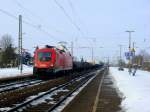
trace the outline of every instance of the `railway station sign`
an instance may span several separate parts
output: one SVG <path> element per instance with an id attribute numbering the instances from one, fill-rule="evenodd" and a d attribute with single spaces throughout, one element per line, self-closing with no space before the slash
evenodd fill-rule
<path id="1" fill-rule="evenodd" d="M 132 52 L 125 52 L 125 55 L 126 59 L 130 59 L 130 57 L 133 57 L 134 53 Z"/>

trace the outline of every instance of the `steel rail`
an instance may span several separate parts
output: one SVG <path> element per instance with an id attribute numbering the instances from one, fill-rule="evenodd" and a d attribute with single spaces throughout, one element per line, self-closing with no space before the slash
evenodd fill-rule
<path id="1" fill-rule="evenodd" d="M 86 82 L 89 82 L 87 81 L 93 78 L 95 78 L 95 76 L 92 77 L 90 77 L 86 79 L 77 86 L 76 88 L 71 91 L 64 97 L 60 100 L 59 99 L 58 103 L 55 104 L 50 108 L 46 111 L 44 112 L 52 112 L 53 111 L 58 107 L 69 97 L 75 92 L 81 88 Z M 106 69 L 101 69 L 101 71 L 100 72 L 104 70 Z"/>
<path id="2" fill-rule="evenodd" d="M 25 107 L 28 105 L 32 102 L 41 98 L 42 97 L 46 95 L 51 94 L 53 92 L 61 88 L 63 88 L 69 85 L 69 84 L 72 84 L 72 82 L 73 82 L 79 79 L 80 78 L 85 76 L 76 77 L 75 79 L 73 79 L 70 81 L 64 84 L 57 86 L 56 88 L 51 89 L 48 91 L 32 99 L 24 102 L 24 103 L 22 103 L 16 106 L 17 106 L 7 111 L 7 112 L 13 112 L 18 110 L 22 108 Z M 89 73 L 89 75 L 86 76 L 88 76 L 93 74 L 93 72 L 92 73 Z M 86 78 L 86 77 L 85 78 Z"/>
<path id="3" fill-rule="evenodd" d="M 37 79 L 30 79 L 32 80 L 28 80 L 17 82 L 16 82 L 5 84 L 0 85 L 0 89 L 1 88 L 14 85 L 23 83 L 33 81 Z"/>
<path id="4" fill-rule="evenodd" d="M 79 84 L 76 88 L 71 91 L 64 97 L 55 104 L 49 109 L 47 109 L 49 110 L 45 112 L 50 112 L 57 108 L 59 106 L 61 106 L 59 105 L 63 102 L 75 92 L 85 84 L 89 79 L 89 78 L 85 80 Z"/>
<path id="5" fill-rule="evenodd" d="M 14 85 L 16 85 L 16 84 L 10 85 L 8 86 L 8 89 L 6 85 L 3 90 L 0 90 L 0 95 L 1 93 L 7 92 L 29 86 L 29 85 L 34 85 L 43 82 L 42 80 L 40 80 L 39 81 L 37 80 L 37 82 L 33 82 L 34 80 L 32 81 L 23 82 L 23 83 L 17 83 L 17 84 L 22 84 L 22 85 L 16 87 L 13 87 Z M 13 86 L 11 87 L 11 86 Z M 35 80 L 36 81 L 36 80 Z M 2 88 L 1 89 L 2 89 Z"/>

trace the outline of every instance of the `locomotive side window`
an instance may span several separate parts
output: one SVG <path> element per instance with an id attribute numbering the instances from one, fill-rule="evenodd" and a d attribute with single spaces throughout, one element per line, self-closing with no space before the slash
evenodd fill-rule
<path id="1" fill-rule="evenodd" d="M 39 52 L 38 55 L 38 59 L 41 61 L 50 61 L 51 59 L 51 52 Z"/>

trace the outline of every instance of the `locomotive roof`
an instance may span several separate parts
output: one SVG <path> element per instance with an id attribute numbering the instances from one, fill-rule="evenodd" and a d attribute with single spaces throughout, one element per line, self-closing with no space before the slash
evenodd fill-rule
<path id="1" fill-rule="evenodd" d="M 55 46 L 45 45 L 46 48 L 55 48 Z"/>
<path id="2" fill-rule="evenodd" d="M 69 50 L 65 47 L 67 46 L 62 45 L 54 46 L 47 45 L 44 47 L 49 48 L 53 48 L 57 50 L 61 50 L 65 52 L 67 52 Z"/>
<path id="3" fill-rule="evenodd" d="M 42 49 L 48 48 L 52 49 L 52 48 L 56 50 L 64 51 L 65 52 L 69 52 L 67 48 L 65 47 L 67 46 L 61 45 L 57 46 L 45 45 L 45 47 L 43 48 L 39 48 Z M 37 49 L 39 49 L 38 47 Z"/>

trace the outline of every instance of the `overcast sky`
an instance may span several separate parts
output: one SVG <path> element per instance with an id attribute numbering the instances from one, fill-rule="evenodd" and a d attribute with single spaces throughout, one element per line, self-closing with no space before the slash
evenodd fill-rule
<path id="1" fill-rule="evenodd" d="M 38 45 L 41 46 L 47 44 L 52 45 L 56 45 L 60 41 L 64 41 L 68 42 L 69 47 L 72 40 L 75 46 L 74 51 L 74 55 L 80 58 L 83 56 L 86 59 L 91 60 L 91 47 L 94 47 L 94 58 L 99 59 L 107 56 L 114 57 L 119 55 L 119 44 L 123 44 L 123 52 L 127 51 L 128 47 L 128 33 L 124 32 L 127 30 L 132 30 L 136 31 L 132 35 L 132 41 L 136 42 L 137 50 L 149 47 L 150 39 L 150 0 L 1 0 L 0 7 L 0 37 L 7 33 L 11 35 L 14 40 L 15 46 L 17 46 L 18 32 L 18 20 L 14 18 L 20 14 L 23 16 L 23 20 L 29 24 L 23 23 L 23 46 L 31 52 L 35 49 L 33 47 Z M 79 47 L 90 47 L 88 48 L 81 48 Z M 150 49 L 145 49 L 149 52 L 150 52 Z"/>

